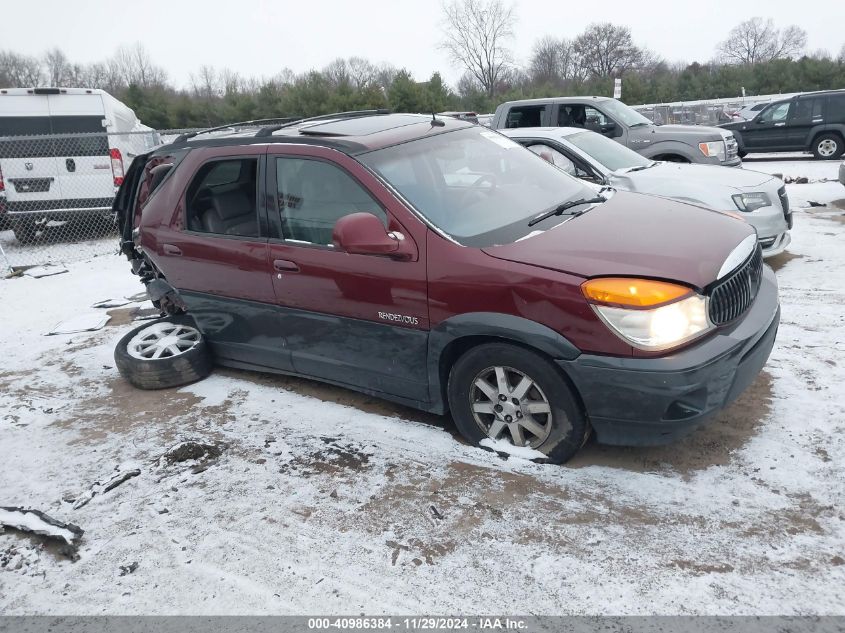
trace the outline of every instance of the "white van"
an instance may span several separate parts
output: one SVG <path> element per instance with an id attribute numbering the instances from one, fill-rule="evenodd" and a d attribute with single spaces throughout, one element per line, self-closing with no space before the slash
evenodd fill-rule
<path id="1" fill-rule="evenodd" d="M 132 109 L 102 90 L 74 88 L 0 88 L 0 216 L 6 215 L 4 223 L 14 229 L 19 242 L 30 242 L 48 221 L 66 221 L 95 216 L 110 218 L 113 198 L 123 179 L 124 169 L 134 157 L 159 143 L 158 133 L 140 123 Z"/>

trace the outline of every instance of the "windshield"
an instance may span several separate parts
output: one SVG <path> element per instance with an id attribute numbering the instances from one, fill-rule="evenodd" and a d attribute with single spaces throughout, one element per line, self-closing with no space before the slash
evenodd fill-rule
<path id="1" fill-rule="evenodd" d="M 646 167 L 651 165 L 652 161 L 612 140 L 600 134 L 588 131 L 578 133 L 565 137 L 565 140 L 581 150 L 590 157 L 610 171 L 639 167 Z"/>
<path id="2" fill-rule="evenodd" d="M 654 125 L 651 121 L 630 107 L 617 100 L 607 100 L 600 103 L 602 109 L 612 118 L 630 127 L 637 125 Z"/>
<path id="3" fill-rule="evenodd" d="M 366 154 L 360 157 L 363 162 L 383 177 L 430 222 L 462 244 L 479 247 L 510 243 L 528 234 L 527 220 L 569 200 L 593 196 L 593 192 L 580 182 L 511 140 L 494 131 L 476 126 L 439 134 Z M 558 216 L 541 224 L 540 228 L 548 228 L 563 220 Z"/>

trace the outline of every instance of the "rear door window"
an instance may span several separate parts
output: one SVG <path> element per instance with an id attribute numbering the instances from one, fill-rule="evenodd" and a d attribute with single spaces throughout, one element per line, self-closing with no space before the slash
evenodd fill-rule
<path id="1" fill-rule="evenodd" d="M 508 113 L 505 128 L 536 127 L 542 127 L 548 105 L 539 105 L 537 106 L 519 106 L 511 108 Z"/>
<path id="2" fill-rule="evenodd" d="M 212 234 L 248 237 L 259 237 L 259 229 L 257 206 L 257 180 L 258 158 L 235 158 L 207 162 L 197 172 L 187 190 L 186 199 L 187 226 L 189 230 Z"/>
<path id="3" fill-rule="evenodd" d="M 815 119 L 821 119 L 824 102 L 823 98 L 815 97 L 817 98 L 807 98 L 799 99 L 795 104 L 790 114 L 790 122 L 796 124 L 805 124 L 809 123 Z"/>
<path id="4" fill-rule="evenodd" d="M 841 93 L 839 94 L 835 94 L 828 97 L 826 122 L 831 123 L 845 123 L 845 93 Z"/>

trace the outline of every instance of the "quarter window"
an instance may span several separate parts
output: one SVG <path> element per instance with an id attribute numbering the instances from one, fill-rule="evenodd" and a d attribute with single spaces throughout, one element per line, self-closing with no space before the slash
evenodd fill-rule
<path id="1" fill-rule="evenodd" d="M 367 191 L 345 171 L 325 161 L 285 157 L 276 159 L 277 201 L 284 239 L 323 245 L 331 245 L 334 226 L 339 219 L 353 213 L 366 212 L 375 215 L 387 226 L 387 214 Z"/>
<path id="2" fill-rule="evenodd" d="M 249 237 L 259 236 L 256 202 L 257 194 L 257 158 L 245 158 L 213 161 L 205 164 L 196 175 L 188 188 L 186 200 L 187 226 L 191 230 L 215 234 Z"/>

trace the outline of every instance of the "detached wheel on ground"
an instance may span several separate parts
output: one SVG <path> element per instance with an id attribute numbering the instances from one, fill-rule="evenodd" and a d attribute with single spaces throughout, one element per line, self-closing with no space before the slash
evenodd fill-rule
<path id="1" fill-rule="evenodd" d="M 22 244 L 29 244 L 35 239 L 38 229 L 38 225 L 34 220 L 27 218 L 15 218 L 12 222 L 12 228 L 17 241 Z"/>
<path id="2" fill-rule="evenodd" d="M 589 435 L 589 425 L 570 386 L 552 362 L 539 354 L 517 346 L 503 343 L 491 343 L 475 347 L 460 357 L 451 370 L 448 386 L 448 396 L 451 413 L 458 429 L 467 440 L 476 445 L 486 438 L 498 442 L 505 441 L 515 446 L 532 448 L 544 454 L 551 463 L 563 463 L 572 457 L 583 445 Z"/>
<path id="3" fill-rule="evenodd" d="M 114 359 L 120 374 L 136 388 L 151 390 L 180 386 L 195 382 L 209 375 L 213 365 L 212 356 L 204 338 L 190 317 L 176 316 L 145 323 L 122 337 L 115 348 Z"/>
<path id="4" fill-rule="evenodd" d="M 821 160 L 831 160 L 838 159 L 842 154 L 845 149 L 845 145 L 842 138 L 835 134 L 822 134 L 815 139 L 812 147 L 812 151 L 815 158 Z"/>

